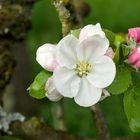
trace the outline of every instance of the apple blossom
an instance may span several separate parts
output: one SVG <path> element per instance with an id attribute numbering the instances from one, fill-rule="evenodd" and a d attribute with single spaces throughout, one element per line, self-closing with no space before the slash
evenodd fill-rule
<path id="1" fill-rule="evenodd" d="M 51 77 L 47 80 L 45 88 L 46 92 L 46 98 L 47 96 L 49 100 L 54 101 L 58 101 L 64 97 L 56 90 L 53 80 L 53 77 Z"/>
<path id="2" fill-rule="evenodd" d="M 140 48 L 134 48 L 130 54 L 128 58 L 128 62 L 132 65 L 137 68 L 140 68 Z"/>
<path id="3" fill-rule="evenodd" d="M 135 27 L 137 28 L 132 28 L 128 29 L 128 39 L 134 38 L 137 44 L 138 43 L 139 45 L 140 41 L 140 27 Z"/>
<path id="4" fill-rule="evenodd" d="M 58 45 L 46 44 L 40 47 L 37 51 L 37 55 L 36 59 L 39 64 L 44 68 L 49 71 L 53 71 L 53 77 L 49 78 L 46 84 L 46 91 L 47 89 L 46 95 L 50 100 L 54 101 L 61 100 L 62 96 L 72 98 L 74 97 L 75 102 L 81 106 L 85 106 L 86 107 L 91 106 L 95 104 L 100 100 L 104 99 L 106 97 L 110 94 L 104 89 L 111 84 L 114 79 L 116 71 L 115 65 L 112 59 L 114 55 L 113 49 L 109 47 L 109 42 L 101 28 L 99 23 L 95 25 L 88 25 L 81 29 L 80 35 L 78 39 L 72 35 L 68 35 L 61 40 Z"/>
<path id="5" fill-rule="evenodd" d="M 100 100 L 102 93 L 102 89 L 103 89 L 110 85 L 113 81 L 115 76 L 116 70 L 115 65 L 111 58 L 107 56 L 105 56 L 105 54 L 109 47 L 109 43 L 108 39 L 97 34 L 97 35 L 90 36 L 83 40 L 82 41 L 77 39 L 77 38 L 72 35 L 68 35 L 61 40 L 58 44 L 56 48 L 56 58 L 59 64 L 59 65 L 54 71 L 53 75 L 54 83 L 56 88 L 62 96 L 72 98 L 74 98 L 75 102 L 81 106 L 87 107 L 91 106 L 95 104 Z"/>

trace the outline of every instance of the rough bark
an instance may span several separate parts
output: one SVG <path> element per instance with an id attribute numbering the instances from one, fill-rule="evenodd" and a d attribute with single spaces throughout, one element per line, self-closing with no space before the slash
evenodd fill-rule
<path id="1" fill-rule="evenodd" d="M 14 48 L 15 43 L 19 42 L 19 43 L 23 41 L 27 32 L 31 26 L 30 20 L 31 10 L 30 6 L 34 2 L 30 0 L 0 0 L 0 42 L 0 104 L 2 104 L 2 93 L 9 82 L 13 74 L 15 67 L 15 60 L 12 51 L 13 46 Z"/>
<path id="2" fill-rule="evenodd" d="M 78 1 L 80 0 L 54 0 L 54 5 L 58 13 L 60 21 L 62 25 L 62 32 L 63 36 L 67 35 L 70 31 L 71 30 L 77 26 L 79 26 L 79 24 L 81 24 L 83 18 L 88 15 L 88 14 L 90 10 L 90 9 L 89 5 L 83 0 Z"/>

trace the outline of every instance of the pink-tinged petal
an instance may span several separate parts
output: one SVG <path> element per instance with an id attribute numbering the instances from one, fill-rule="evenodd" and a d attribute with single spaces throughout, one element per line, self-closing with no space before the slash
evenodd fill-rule
<path id="1" fill-rule="evenodd" d="M 57 60 L 60 66 L 64 67 L 71 68 L 71 69 L 75 67 L 75 62 L 77 61 L 76 48 L 78 47 L 79 43 L 78 39 L 72 35 L 68 35 L 65 37 L 58 43 L 57 48 Z"/>
<path id="2" fill-rule="evenodd" d="M 83 28 L 82 28 L 79 36 L 79 40 L 80 42 L 91 36 L 98 35 L 102 37 L 105 37 L 105 33 L 103 32 L 99 23 L 95 24 L 97 25 L 91 25 L 91 24 L 86 26 Z"/>
<path id="3" fill-rule="evenodd" d="M 130 39 L 131 38 L 135 38 L 137 43 L 140 43 L 140 27 L 135 27 L 137 28 L 132 28 L 128 29 L 128 38 Z"/>
<path id="4" fill-rule="evenodd" d="M 81 42 L 80 46 L 77 50 L 78 59 L 81 61 L 84 60 L 86 60 L 92 63 L 92 61 L 94 61 L 105 54 L 109 47 L 109 42 L 107 38 L 102 38 L 98 35 L 94 35 L 94 36 L 89 37 L 83 41 Z"/>
<path id="5" fill-rule="evenodd" d="M 77 96 L 74 97 L 75 102 L 79 105 L 85 107 L 89 107 L 96 104 L 100 99 L 100 97 L 101 99 L 102 89 L 94 87 L 86 78 L 87 77 L 82 77 L 82 79 L 80 89 L 77 95 Z"/>
<path id="6" fill-rule="evenodd" d="M 116 69 L 115 64 L 112 60 L 112 59 L 106 56 L 103 56 L 101 57 L 93 63 L 92 71 L 87 75 L 87 77 L 88 81 L 96 87 L 100 88 L 104 88 L 110 85 L 113 81 L 115 77 L 116 73 Z"/>
<path id="7" fill-rule="evenodd" d="M 132 65 L 136 67 L 139 67 L 140 57 L 140 48 L 134 48 L 132 52 L 129 56 L 128 58 L 128 62 Z"/>
<path id="8" fill-rule="evenodd" d="M 113 59 L 115 54 L 112 48 L 110 47 L 109 47 L 105 55 L 111 58 L 112 59 Z"/>
<path id="9" fill-rule="evenodd" d="M 58 65 L 58 63 L 56 59 L 56 45 L 50 44 L 46 44 L 42 45 L 42 46 L 38 48 L 36 55 L 36 59 L 39 64 L 45 69 L 49 71 L 54 71 L 54 70 Z"/>
<path id="10" fill-rule="evenodd" d="M 64 67 L 60 67 L 56 68 L 53 74 L 54 83 L 56 88 L 62 96 L 72 98 L 76 96 L 79 90 L 80 82 L 80 78 L 77 76 L 75 71 L 73 70 L 68 69 Z"/>
<path id="11" fill-rule="evenodd" d="M 79 36 L 79 40 L 82 41 L 87 38 L 88 33 L 92 30 L 93 26 L 94 25 L 89 25 L 85 26 L 84 28 L 82 28 Z"/>
<path id="12" fill-rule="evenodd" d="M 55 87 L 53 80 L 53 77 L 51 77 L 47 80 L 45 88 L 46 92 L 46 97 L 50 100 L 55 102 L 61 100 L 63 97 L 57 90 Z"/>

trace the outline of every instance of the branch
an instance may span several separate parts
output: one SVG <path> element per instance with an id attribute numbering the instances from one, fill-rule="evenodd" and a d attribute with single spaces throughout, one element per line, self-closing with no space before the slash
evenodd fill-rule
<path id="1" fill-rule="evenodd" d="M 3 105 L 3 94 L 2 94 L 5 87 L 9 82 L 13 74 L 15 67 L 15 60 L 12 54 L 8 48 L 0 42 L 0 105 Z"/>
<path id="2" fill-rule="evenodd" d="M 58 13 L 60 21 L 62 25 L 62 32 L 63 36 L 65 36 L 69 33 L 72 28 L 73 24 L 71 15 L 70 11 L 66 8 L 64 3 L 63 0 L 54 0 L 54 5 Z"/>
<path id="3" fill-rule="evenodd" d="M 30 10 L 26 7 L 28 6 L 17 4 L 3 4 L 2 6 L 1 4 L 0 13 L 0 38 L 2 38 L 10 40 L 19 40 L 24 39 L 27 32 L 31 26 L 30 17 Z"/>
<path id="4" fill-rule="evenodd" d="M 82 19 L 86 16 L 87 16 L 90 11 L 90 6 L 83 0 L 78 1 L 80 0 L 52 0 L 54 1 L 54 5 L 58 13 L 60 21 L 62 25 L 62 32 L 63 36 L 66 36 L 70 31 L 71 30 L 76 27 L 80 24 L 82 23 Z"/>
<path id="5" fill-rule="evenodd" d="M 31 118 L 32 119 L 25 120 L 25 116 L 19 113 L 9 113 L 5 112 L 1 107 L 0 109 L 0 135 L 2 131 L 3 132 L 6 134 L 11 134 L 14 136 L 22 138 L 27 140 L 94 140 L 96 139 L 86 138 L 81 137 L 59 130 L 55 130 L 47 125 L 46 123 L 39 119 L 35 117 Z M 111 140 L 139 140 L 139 138 L 114 138 Z M 104 140 L 103 138 L 102 140 Z"/>
<path id="6" fill-rule="evenodd" d="M 96 125 L 98 138 L 100 140 L 110 140 L 110 135 L 106 124 L 104 119 L 103 114 L 99 106 L 100 105 L 94 105 L 96 106 L 92 106 L 91 108 L 94 120 Z"/>
<path id="7" fill-rule="evenodd" d="M 15 43 L 20 42 L 22 41 L 20 40 L 24 40 L 26 34 L 30 27 L 31 27 L 30 16 L 31 11 L 29 7 L 30 3 L 29 5 L 26 5 L 27 1 L 29 3 L 33 2 L 33 0 L 24 0 L 22 1 L 26 4 L 22 4 L 18 2 L 22 0 L 0 0 L 0 42 L 0 103 L 2 106 L 3 102 L 3 96 L 2 94 L 6 86 L 9 82 L 13 74 L 15 67 L 15 60 L 11 50 L 12 47 L 14 47 Z"/>
<path id="8" fill-rule="evenodd" d="M 42 121 L 37 118 L 33 118 L 24 122 L 16 122 L 11 125 L 11 130 L 13 135 L 16 136 L 26 139 L 39 140 L 92 140 L 90 139 L 84 138 L 70 134 L 67 133 L 59 130 L 60 131 L 57 131 L 53 129 L 48 126 Z"/>
<path id="9" fill-rule="evenodd" d="M 23 122 L 15 122 L 12 124 L 11 125 L 11 129 L 10 129 L 13 135 L 16 136 L 20 137 L 21 138 L 32 140 L 94 140 L 96 139 L 86 138 L 80 137 L 72 134 L 66 133 L 68 132 L 60 131 L 62 130 L 57 131 L 48 126 L 44 122 L 37 118 L 32 118 Z M 120 138 L 112 138 L 112 140 L 140 140 L 140 138 L 129 138 L 124 137 Z M 106 139 L 101 139 L 104 140 Z"/>

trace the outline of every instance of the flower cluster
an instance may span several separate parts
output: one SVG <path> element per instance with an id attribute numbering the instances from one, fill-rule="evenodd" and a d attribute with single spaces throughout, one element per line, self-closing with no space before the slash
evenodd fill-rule
<path id="1" fill-rule="evenodd" d="M 85 107 L 89 107 L 93 105 L 111 95 L 118 95 L 123 94 L 124 111 L 128 120 L 130 128 L 134 132 L 140 132 L 140 111 L 139 107 L 140 99 L 140 87 L 139 83 L 140 79 L 140 27 L 132 28 L 128 29 L 128 33 L 114 33 L 107 29 L 102 29 L 99 23 L 95 25 L 88 25 L 81 29 L 72 30 L 71 33 L 66 36 L 59 41 L 58 44 L 45 44 L 38 48 L 36 55 L 36 60 L 45 70 L 41 71 L 35 78 L 33 82 L 28 89 L 31 96 L 35 98 L 40 99 L 47 97 L 50 101 L 59 101 L 64 97 L 73 98 L 76 103 L 81 106 Z"/>
<path id="2" fill-rule="evenodd" d="M 138 28 L 130 28 L 128 31 L 128 44 L 130 44 L 131 50 L 131 52 L 128 58 L 128 62 L 133 66 L 137 68 L 140 68 L 140 28 L 136 27 Z M 133 45 L 132 46 L 131 48 L 131 43 L 132 44 L 135 44 Z"/>
<path id="3" fill-rule="evenodd" d="M 65 37 L 56 45 L 46 44 L 38 48 L 37 53 L 36 60 L 42 67 L 48 71 L 52 71 L 53 73 L 52 77 L 50 77 L 46 83 L 46 95 L 49 99 L 53 101 L 57 101 L 64 97 L 73 98 L 76 103 L 81 106 L 87 107 L 91 106 L 95 104 L 99 101 L 110 95 L 106 89 L 113 81 L 115 77 L 116 71 L 116 67 L 113 61 L 114 53 L 111 47 L 108 39 L 105 34 L 101 28 L 99 23 L 95 25 L 88 25 L 81 29 L 80 33 L 78 37 L 76 37 L 72 34 L 70 34 Z M 131 38 L 131 35 L 128 37 Z"/>

